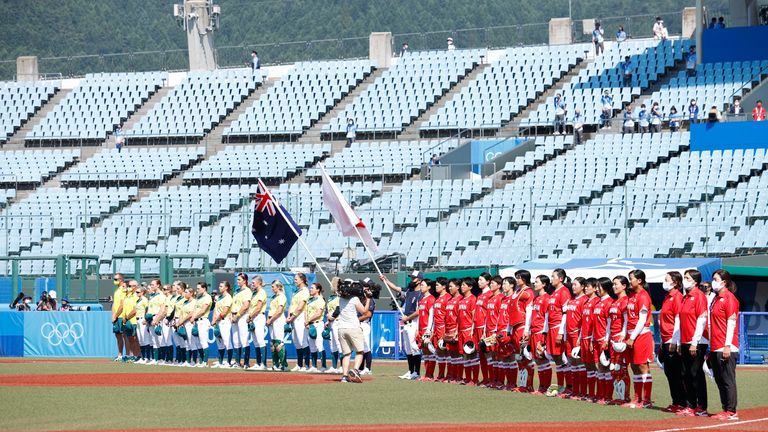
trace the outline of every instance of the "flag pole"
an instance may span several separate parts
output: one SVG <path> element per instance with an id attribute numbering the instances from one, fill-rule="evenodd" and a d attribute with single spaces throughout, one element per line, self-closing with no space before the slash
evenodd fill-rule
<path id="1" fill-rule="evenodd" d="M 286 216 L 283 211 L 279 201 L 275 197 L 268 189 L 264 188 L 271 197 L 275 204 L 275 207 L 292 231 L 301 245 L 302 245 L 311 258 L 315 263 L 317 268 L 329 284 L 329 289 L 333 289 L 331 280 L 325 272 L 300 235 L 295 228 L 293 224 Z"/>

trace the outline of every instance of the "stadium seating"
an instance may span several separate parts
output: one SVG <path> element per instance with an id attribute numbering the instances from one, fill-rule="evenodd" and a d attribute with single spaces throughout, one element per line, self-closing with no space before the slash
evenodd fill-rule
<path id="1" fill-rule="evenodd" d="M 205 153 L 205 149 L 201 147 L 161 148 L 128 148 L 121 151 L 117 149 L 105 149 L 62 175 L 62 183 L 71 185 L 84 184 L 90 184 L 117 183 L 125 185 L 147 183 L 157 183 L 197 163 Z"/>
<path id="2" fill-rule="evenodd" d="M 128 141 L 139 139 L 156 138 L 201 137 L 215 126 L 260 84 L 262 78 L 260 74 L 254 74 L 251 69 L 226 69 L 210 72 L 190 72 L 185 80 L 176 86 L 129 130 L 124 132 Z"/>
<path id="3" fill-rule="evenodd" d="M 143 73 L 88 74 L 75 89 L 71 92 L 26 135 L 25 140 L 35 142 L 67 140 L 80 141 L 103 140 L 161 86 L 168 76 L 164 71 Z"/>
<path id="4" fill-rule="evenodd" d="M 10 185 L 21 184 L 40 184 L 52 175 L 71 165 L 80 155 L 80 150 L 17 150 L 0 152 L 0 166 L 2 170 L 0 174 L 0 184 Z"/>
<path id="5" fill-rule="evenodd" d="M 421 130 L 455 129 L 458 127 L 470 129 L 497 129 L 503 126 L 557 79 L 567 72 L 569 68 L 585 57 L 585 51 L 590 50 L 590 45 L 575 45 L 513 48 L 505 50 L 504 54 L 467 86 L 458 93 L 443 107 L 421 126 Z"/>
<path id="6" fill-rule="evenodd" d="M 38 109 L 58 90 L 60 83 L 57 81 L 49 82 L 37 82 L 33 83 L 23 82 L 4 82 L 0 83 L 0 145 L 4 142 Z"/>
<path id="7" fill-rule="evenodd" d="M 372 72 L 375 62 L 368 60 L 353 60 L 351 61 L 337 61 L 297 63 L 289 73 L 283 77 L 234 121 L 230 127 L 223 134 L 229 137 L 256 135 L 293 135 L 300 134 L 327 112 L 344 96 L 368 75 Z"/>
<path id="8" fill-rule="evenodd" d="M 322 130 L 327 133 L 340 133 L 345 132 L 348 117 L 354 119 L 359 132 L 399 132 L 425 110 L 480 62 L 480 57 L 486 54 L 486 50 L 458 50 L 456 51 L 439 51 L 413 52 L 408 54 L 380 76 L 327 125 Z"/>

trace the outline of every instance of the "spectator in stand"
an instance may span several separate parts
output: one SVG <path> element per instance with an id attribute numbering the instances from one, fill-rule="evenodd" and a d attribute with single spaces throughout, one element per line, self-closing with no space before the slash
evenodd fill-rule
<path id="1" fill-rule="evenodd" d="M 557 93 L 554 100 L 553 105 L 555 109 L 554 130 L 554 135 L 559 135 L 565 133 L 565 120 L 567 111 L 565 103 L 560 93 Z"/>
<path id="2" fill-rule="evenodd" d="M 624 116 L 624 120 L 622 132 L 623 134 L 630 133 L 634 133 L 634 125 L 635 127 L 633 112 L 633 108 L 631 103 L 628 103 L 625 110 Z"/>
<path id="3" fill-rule="evenodd" d="M 658 102 L 653 102 L 650 114 L 650 133 L 657 133 L 661 132 L 661 126 L 663 114 L 659 106 Z"/>
<path id="4" fill-rule="evenodd" d="M 41 295 L 40 299 L 37 304 L 36 309 L 38 311 L 52 311 L 51 306 L 49 298 L 48 293 L 47 291 L 43 291 Z"/>
<path id="5" fill-rule="evenodd" d="M 447 39 L 447 49 L 448 51 L 452 51 L 456 49 L 455 44 L 454 46 L 453 38 L 449 37 Z"/>
<path id="6" fill-rule="evenodd" d="M 766 119 L 766 111 L 764 107 L 763 106 L 762 100 L 758 100 L 756 105 L 752 112 L 752 117 L 754 121 L 765 121 Z"/>
<path id="7" fill-rule="evenodd" d="M 691 99 L 688 109 L 688 119 L 690 124 L 696 123 L 698 119 L 699 112 L 699 108 L 695 99 Z"/>
<path id="8" fill-rule="evenodd" d="M 25 296 L 22 301 L 18 303 L 16 307 L 17 311 L 31 311 L 32 309 L 31 310 L 32 297 L 28 296 Z"/>
<path id="9" fill-rule="evenodd" d="M 404 42 L 401 47 L 400 53 L 400 57 L 401 57 L 405 56 L 408 52 L 409 48 L 408 42 Z"/>
<path id="10" fill-rule="evenodd" d="M 52 311 L 56 311 L 58 310 L 57 297 L 57 293 L 55 290 L 51 290 L 48 294 L 48 301 L 50 306 L 50 310 Z"/>
<path id="11" fill-rule="evenodd" d="M 613 98 L 608 89 L 605 89 L 601 98 L 600 102 L 602 107 L 601 120 L 601 128 L 605 129 L 609 128 L 613 125 L 611 121 L 613 114 Z"/>
<path id="12" fill-rule="evenodd" d="M 438 156 L 437 154 L 433 154 L 428 164 L 429 164 L 429 167 L 434 167 L 432 166 L 440 165 L 440 161 Z"/>
<path id="13" fill-rule="evenodd" d="M 745 115 L 744 111 L 740 103 L 741 100 L 739 98 L 735 98 L 733 102 L 729 109 L 728 114 L 731 117 L 740 117 Z"/>
<path id="14" fill-rule="evenodd" d="M 676 132 L 679 130 L 680 126 L 680 120 L 681 116 L 678 112 L 675 106 L 670 107 L 669 124 L 670 129 L 672 132 Z"/>
<path id="15" fill-rule="evenodd" d="M 716 17 L 712 17 L 710 22 L 708 26 L 708 29 L 713 29 L 717 28 L 717 19 Z"/>
<path id="16" fill-rule="evenodd" d="M 696 45 L 689 47 L 689 51 L 686 57 L 686 71 L 688 77 L 696 77 L 696 65 L 697 61 L 696 54 Z"/>
<path id="17" fill-rule="evenodd" d="M 708 113 L 707 121 L 710 123 L 720 122 L 722 119 L 721 114 L 715 105 L 713 105 Z"/>
<path id="18" fill-rule="evenodd" d="M 346 131 L 347 147 L 351 146 L 351 145 L 354 141 L 356 137 L 356 131 L 357 127 L 353 118 L 348 118 L 347 121 Z"/>
<path id="19" fill-rule="evenodd" d="M 581 108 L 576 107 L 573 119 L 573 130 L 574 134 L 573 145 L 577 145 L 582 144 L 583 140 L 583 136 L 584 116 L 582 115 Z"/>
<path id="20" fill-rule="evenodd" d="M 623 86 L 628 87 L 632 85 L 632 79 L 634 71 L 635 66 L 630 57 L 631 56 L 625 56 L 624 62 L 621 63 L 621 67 L 623 78 Z"/>
<path id="21" fill-rule="evenodd" d="M 720 16 L 718 19 L 718 24 L 717 22 L 716 28 L 721 29 L 725 29 L 726 27 L 724 20 L 724 17 Z"/>
<path id="22" fill-rule="evenodd" d="M 616 35 L 616 41 L 619 43 L 626 41 L 627 37 L 627 35 L 622 25 L 621 24 L 618 28 Z"/>
<path id="23" fill-rule="evenodd" d="M 260 69 L 260 59 L 259 59 L 257 51 L 253 50 L 252 52 L 251 50 L 251 60 L 247 63 L 245 64 L 251 67 L 253 72 L 255 72 Z"/>
<path id="24" fill-rule="evenodd" d="M 600 55 L 604 50 L 604 31 L 600 23 L 601 22 L 595 22 L 595 28 L 592 33 L 592 41 L 595 47 L 595 56 Z"/>
<path id="25" fill-rule="evenodd" d="M 666 40 L 668 36 L 668 32 L 661 17 L 657 16 L 655 22 L 653 26 L 654 40 Z"/>
<path id="26" fill-rule="evenodd" d="M 650 115 L 645 104 L 641 104 L 640 109 L 637 116 L 638 120 L 638 125 L 640 133 L 648 133 L 650 124 Z"/>
<path id="27" fill-rule="evenodd" d="M 121 126 L 120 124 L 114 132 L 115 144 L 119 154 L 120 153 L 122 148 L 124 145 L 125 141 L 125 137 Z"/>
<path id="28" fill-rule="evenodd" d="M 64 298 L 61 302 L 61 306 L 59 310 L 62 311 L 71 311 L 71 307 L 69 303 L 68 299 Z"/>

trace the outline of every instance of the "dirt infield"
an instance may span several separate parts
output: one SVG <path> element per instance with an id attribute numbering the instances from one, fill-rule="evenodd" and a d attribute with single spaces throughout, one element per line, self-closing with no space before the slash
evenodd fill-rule
<path id="1" fill-rule="evenodd" d="M 740 410 L 740 421 L 722 422 L 710 419 L 698 418 L 681 418 L 675 417 L 670 419 L 640 422 L 634 421 L 573 422 L 519 423 L 472 423 L 450 424 L 445 423 L 354 425 L 353 429 L 357 432 L 385 431 L 410 432 L 432 431 L 437 432 L 494 432 L 508 430 L 546 432 L 561 432 L 565 430 L 587 430 L 591 432 L 605 432 L 621 430 L 630 430 L 634 432 L 674 432 L 678 431 L 715 430 L 754 432 L 768 430 L 768 407 Z M 137 432 L 159 431 L 164 432 L 200 431 L 215 432 L 261 432 L 274 431 L 276 426 L 250 427 L 229 426 L 225 427 L 192 429 L 188 428 L 158 429 L 131 429 Z M 313 425 L 309 426 L 278 426 L 280 432 L 329 432 L 344 429 L 343 425 Z M 115 432 L 118 430 L 99 430 L 99 432 Z"/>
<path id="2" fill-rule="evenodd" d="M 300 384 L 324 384 L 337 382 L 339 378 L 334 375 L 273 373 L 263 372 L 245 373 L 241 371 L 230 373 L 182 373 L 176 372 L 154 373 L 130 373 L 108 374 L 104 373 L 90 374 L 50 374 L 28 375 L 0 375 L 0 386 L 49 387 L 128 387 L 154 385 L 151 383 L 162 382 L 166 385 L 183 386 L 225 385 L 267 385 Z"/>

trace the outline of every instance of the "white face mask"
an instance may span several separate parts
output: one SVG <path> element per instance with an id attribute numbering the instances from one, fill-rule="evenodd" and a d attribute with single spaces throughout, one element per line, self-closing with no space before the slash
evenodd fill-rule
<path id="1" fill-rule="evenodd" d="M 663 289 L 668 292 L 672 290 L 674 287 L 674 285 L 665 281 L 664 281 L 662 285 Z"/>
<path id="2" fill-rule="evenodd" d="M 684 280 L 683 283 L 683 287 L 687 290 L 688 290 L 692 289 L 695 285 L 695 283 L 694 282 L 690 282 L 686 280 Z"/>
<path id="3" fill-rule="evenodd" d="M 711 285 L 713 290 L 713 291 L 718 292 L 724 287 L 724 283 L 721 281 L 712 281 Z"/>

